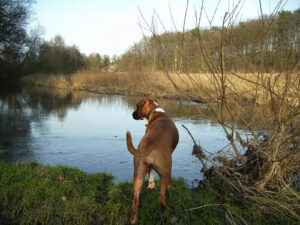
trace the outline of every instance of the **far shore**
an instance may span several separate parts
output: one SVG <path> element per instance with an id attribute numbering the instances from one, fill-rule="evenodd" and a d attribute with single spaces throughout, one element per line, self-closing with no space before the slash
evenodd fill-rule
<path id="1" fill-rule="evenodd" d="M 151 97 L 192 101 L 202 103 L 213 103 L 222 101 L 222 94 L 218 82 L 222 78 L 220 74 L 184 74 L 170 73 L 170 79 L 162 72 L 153 71 L 139 72 L 112 72 L 106 73 L 99 71 L 89 71 L 83 70 L 70 75 L 62 74 L 36 74 L 27 76 L 22 79 L 23 84 L 30 86 L 40 86 L 52 88 L 69 89 L 73 90 L 86 91 L 101 94 L 114 94 L 132 96 L 147 96 Z M 257 74 L 251 74 L 243 73 L 239 74 L 233 73 L 227 73 L 225 82 L 226 98 L 227 102 L 254 103 L 261 105 L 266 104 L 271 100 L 270 96 L 266 97 L 265 88 L 265 82 L 257 86 L 256 85 Z M 261 77 L 268 82 L 274 82 L 274 91 L 280 92 L 284 88 L 285 80 L 275 74 L 265 74 Z M 287 98 L 290 104 L 295 105 L 299 105 L 299 99 Z M 296 73 L 291 78 L 297 79 Z M 296 90 L 288 90 L 293 94 Z M 172 83 L 172 81 L 177 86 L 177 90 Z"/>
<path id="2" fill-rule="evenodd" d="M 188 91 L 177 92 L 173 90 L 171 83 L 169 85 L 167 80 L 161 81 L 154 81 L 155 85 L 151 79 L 147 85 L 146 73 L 140 73 L 140 75 L 127 73 L 108 73 L 85 71 L 69 75 L 63 74 L 53 75 L 55 74 L 36 74 L 27 76 L 22 79 L 22 83 L 28 86 L 46 87 L 50 88 L 67 89 L 77 91 L 85 91 L 100 94 L 109 94 L 118 95 L 148 97 L 169 99 L 184 100 L 202 103 L 207 102 L 207 100 L 199 96 L 186 92 Z M 137 75 L 143 77 L 143 81 L 139 82 L 136 78 Z"/>

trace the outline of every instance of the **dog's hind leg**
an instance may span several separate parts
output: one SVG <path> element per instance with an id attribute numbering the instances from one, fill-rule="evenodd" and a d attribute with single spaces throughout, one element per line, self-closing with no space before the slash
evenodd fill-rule
<path id="1" fill-rule="evenodd" d="M 148 167 L 142 162 L 135 162 L 134 175 L 134 196 L 132 204 L 132 212 L 131 216 L 130 221 L 131 224 L 135 224 L 137 220 L 137 216 L 139 203 L 139 197 L 140 193 L 145 177 L 146 174 L 148 170 Z"/>
<path id="2" fill-rule="evenodd" d="M 152 168 L 149 169 L 148 180 L 148 184 L 147 188 L 152 190 L 155 189 L 155 185 L 153 172 Z"/>
<path id="3" fill-rule="evenodd" d="M 167 188 L 170 183 L 171 180 L 170 175 L 171 174 L 166 174 L 168 175 L 161 175 L 160 178 L 160 184 L 161 188 L 160 190 L 159 201 L 163 207 L 167 210 L 171 210 L 170 209 L 167 205 L 165 199 L 165 193 Z"/>

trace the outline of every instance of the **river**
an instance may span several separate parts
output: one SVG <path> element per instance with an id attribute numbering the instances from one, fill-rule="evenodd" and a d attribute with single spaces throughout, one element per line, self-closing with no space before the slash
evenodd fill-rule
<path id="1" fill-rule="evenodd" d="M 136 103 L 141 98 L 112 95 L 101 95 L 84 92 L 73 92 L 64 90 L 41 88 L 26 88 L 18 90 L 0 90 L 0 159 L 7 162 L 30 161 L 36 161 L 45 165 L 63 165 L 77 168 L 88 173 L 105 172 L 115 176 L 115 182 L 132 181 L 133 169 L 133 156 L 127 151 L 125 136 L 127 129 L 131 132 L 134 145 L 137 146 L 145 131 L 146 120 L 135 121 L 132 117 L 132 113 L 135 109 Z M 221 127 L 212 121 L 201 117 L 201 110 L 206 110 L 205 105 L 182 102 L 174 100 L 158 100 L 158 102 L 173 119 L 179 131 L 180 141 L 173 155 L 172 177 L 183 177 L 191 186 L 197 180 L 202 178 L 200 171 L 202 166 L 198 159 L 192 155 L 193 142 L 187 132 L 181 125 L 187 126 L 199 144 L 208 152 L 214 153 L 229 144 Z"/>

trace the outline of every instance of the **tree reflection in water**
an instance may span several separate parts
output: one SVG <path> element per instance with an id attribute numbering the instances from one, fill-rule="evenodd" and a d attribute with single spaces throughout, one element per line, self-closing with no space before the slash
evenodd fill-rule
<path id="1" fill-rule="evenodd" d="M 0 90 L 0 159 L 10 162 L 20 161 L 36 160 L 34 152 L 35 148 L 31 131 L 31 126 L 32 122 L 41 127 L 43 126 L 43 118 L 47 117 L 50 113 L 55 113 L 62 121 L 65 117 L 67 108 L 70 107 L 76 108 L 80 105 L 81 101 L 73 98 L 72 92 L 68 91 L 55 91 L 48 89 L 35 89 L 37 88 L 20 89 L 2 88 Z"/>
<path id="2" fill-rule="evenodd" d="M 115 176 L 117 181 L 132 180 L 132 158 L 126 149 L 125 135 L 127 128 L 133 131 L 135 145 L 145 132 L 145 121 L 135 122 L 131 115 L 141 97 L 134 97 L 111 95 L 101 95 L 83 92 L 59 89 L 39 88 L 29 88 L 10 90 L 1 88 L 0 93 L 0 159 L 10 162 L 35 160 L 44 164 L 55 165 L 60 164 L 78 168 L 86 172 L 108 172 Z M 223 145 L 226 137 L 222 137 L 222 130 L 211 121 L 206 119 L 198 119 L 202 114 L 210 114 L 206 107 L 193 104 L 187 104 L 173 100 L 159 99 L 158 102 L 175 121 L 180 133 L 180 142 L 174 154 L 173 176 L 178 177 L 184 177 L 190 181 L 199 176 L 201 165 L 191 154 L 192 144 L 189 136 L 181 128 L 181 124 L 186 123 L 196 137 L 202 138 L 201 143 L 206 147 L 213 150 L 220 149 Z"/>

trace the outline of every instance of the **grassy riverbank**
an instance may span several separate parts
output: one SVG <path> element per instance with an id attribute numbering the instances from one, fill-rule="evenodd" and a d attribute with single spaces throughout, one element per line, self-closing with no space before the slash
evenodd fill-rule
<path id="1" fill-rule="evenodd" d="M 0 224 L 127 224 L 130 216 L 133 191 L 131 183 L 112 184 L 113 178 L 106 174 L 86 174 L 77 169 L 60 166 L 55 167 L 43 166 L 34 162 L 11 164 L 0 162 Z M 154 191 L 150 191 L 143 187 L 140 200 L 139 224 L 297 224 L 296 220 L 290 218 L 263 214 L 255 207 L 244 208 L 229 196 L 221 196 L 213 190 L 208 188 L 189 189 L 183 179 L 175 179 L 174 184 L 175 188 L 167 191 L 166 199 L 172 211 L 163 211 L 158 202 L 159 187 Z"/>

